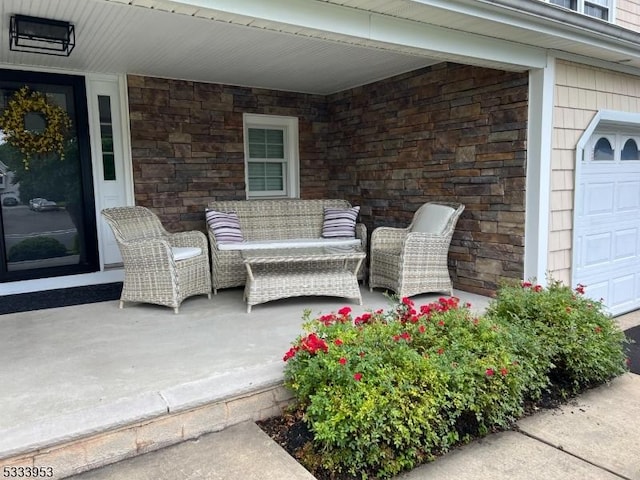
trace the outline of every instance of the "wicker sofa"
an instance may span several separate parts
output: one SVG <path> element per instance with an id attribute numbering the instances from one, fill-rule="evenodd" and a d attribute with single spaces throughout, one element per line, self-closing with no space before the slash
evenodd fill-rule
<path id="1" fill-rule="evenodd" d="M 222 243 L 217 240 L 211 224 L 207 224 L 207 229 L 211 253 L 212 269 L 212 285 L 215 294 L 218 289 L 245 285 L 247 272 L 243 262 L 241 250 L 252 248 L 292 248 L 325 245 L 334 245 L 359 244 L 366 253 L 367 230 L 364 224 L 355 223 L 355 239 L 341 238 L 322 238 L 325 208 L 348 209 L 352 207 L 346 200 L 332 199 L 316 200 L 282 199 L 280 200 L 253 200 L 213 201 L 208 204 L 207 211 L 234 213 L 238 216 L 243 239 L 238 243 Z M 364 278 L 364 269 L 360 270 L 359 278 Z"/>

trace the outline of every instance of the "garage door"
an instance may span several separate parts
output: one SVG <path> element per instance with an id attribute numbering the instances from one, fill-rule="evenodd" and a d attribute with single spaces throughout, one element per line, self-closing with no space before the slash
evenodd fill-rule
<path id="1" fill-rule="evenodd" d="M 575 233 L 574 282 L 586 285 L 587 295 L 595 299 L 602 299 L 611 315 L 616 315 L 640 308 L 640 156 L 638 152 L 639 139 L 619 134 L 605 134 L 601 132 L 594 136 L 589 148 L 585 149 L 585 158 L 580 167 L 576 203 Z"/>

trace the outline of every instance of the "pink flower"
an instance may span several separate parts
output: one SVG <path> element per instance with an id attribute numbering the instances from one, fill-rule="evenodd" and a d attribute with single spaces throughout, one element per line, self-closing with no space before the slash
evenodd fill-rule
<path id="1" fill-rule="evenodd" d="M 488 368 L 485 373 L 486 373 L 486 375 L 490 377 L 494 375 L 495 373 L 495 372 L 492 368 Z"/>
<path id="2" fill-rule="evenodd" d="M 359 372 L 354 374 L 354 379 L 357 381 L 361 381 L 362 377 L 362 373 Z"/>

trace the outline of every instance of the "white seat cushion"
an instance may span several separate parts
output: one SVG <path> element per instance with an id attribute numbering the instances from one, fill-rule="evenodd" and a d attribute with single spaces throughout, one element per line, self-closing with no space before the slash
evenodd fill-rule
<path id="1" fill-rule="evenodd" d="M 360 245 L 361 241 L 358 239 L 334 238 L 331 239 L 317 238 L 305 239 L 270 240 L 262 241 L 247 241 L 239 243 L 218 244 L 219 250 L 245 250 L 260 249 L 283 248 L 297 248 L 323 246 L 337 246 Z"/>
<path id="2" fill-rule="evenodd" d="M 451 216 L 456 210 L 446 205 L 430 204 L 419 211 L 414 219 L 411 231 L 414 232 L 434 234 L 442 234 Z"/>
<path id="3" fill-rule="evenodd" d="M 202 249 L 198 247 L 173 247 L 171 248 L 175 261 L 183 260 L 201 255 Z"/>

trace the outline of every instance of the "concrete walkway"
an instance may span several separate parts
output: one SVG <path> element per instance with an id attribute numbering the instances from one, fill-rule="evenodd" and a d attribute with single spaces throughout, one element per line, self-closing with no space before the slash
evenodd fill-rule
<path id="1" fill-rule="evenodd" d="M 399 476 L 397 480 L 589 480 L 640 480 L 640 376 L 628 373 L 605 385 L 589 391 L 558 409 L 545 410 L 519 421 L 515 430 L 491 435 L 453 451 L 431 463 Z M 72 477 L 76 480 L 195 480 L 314 479 L 311 475 L 254 424 L 248 422 L 200 438 Z M 640 311 L 617 319 L 623 329 L 640 324 Z"/>
<path id="2" fill-rule="evenodd" d="M 573 480 L 640 480 L 640 375 L 626 374 L 609 384 L 590 391 L 560 408 L 541 412 L 518 422 L 517 430 L 495 434 L 453 451 L 431 463 L 399 476 L 398 480 Z M 72 477 L 73 480 L 300 480 L 314 478 L 251 421 L 200 438 Z"/>

